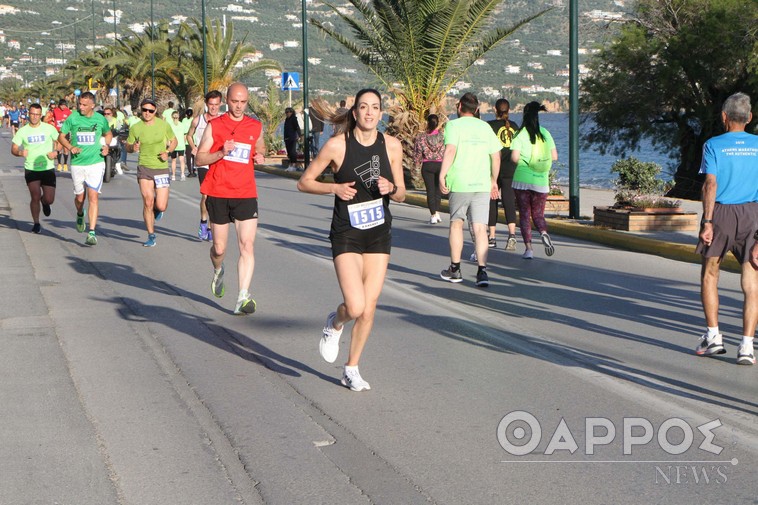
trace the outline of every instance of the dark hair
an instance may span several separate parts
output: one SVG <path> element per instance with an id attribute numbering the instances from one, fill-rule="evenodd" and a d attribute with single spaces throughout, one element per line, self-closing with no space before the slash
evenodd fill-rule
<path id="1" fill-rule="evenodd" d="M 193 116 L 193 109 L 189 108 L 185 109 L 183 114 L 183 118 L 188 118 Z"/>
<path id="2" fill-rule="evenodd" d="M 510 108 L 510 104 L 508 100 L 504 98 L 496 100 L 495 107 L 495 113 L 497 118 L 502 118 L 507 119 L 509 114 Z"/>
<path id="3" fill-rule="evenodd" d="M 86 99 L 91 100 L 94 104 L 95 100 L 95 95 L 92 93 L 88 91 L 81 93 L 80 97 L 79 95 L 79 100 Z"/>
<path id="4" fill-rule="evenodd" d="M 216 90 L 212 90 L 212 91 L 207 92 L 204 97 L 204 100 L 206 103 L 211 99 L 217 98 L 223 100 L 223 95 L 220 91 Z"/>
<path id="5" fill-rule="evenodd" d="M 353 106 L 345 112 L 338 115 L 333 116 L 331 121 L 334 125 L 334 135 L 344 134 L 346 138 L 348 137 L 356 126 L 356 121 L 353 113 L 361 97 L 368 93 L 374 94 L 379 100 L 381 109 L 381 102 L 382 98 L 380 93 L 378 90 L 371 88 L 364 88 L 355 95 Z"/>
<path id="6" fill-rule="evenodd" d="M 541 111 L 546 111 L 546 107 L 538 102 L 534 101 L 525 105 L 523 113 L 522 129 L 525 128 L 529 134 L 531 144 L 535 144 L 538 136 L 542 141 L 546 141 L 540 130 L 538 114 Z"/>
<path id="7" fill-rule="evenodd" d="M 439 123 L 439 119 L 437 115 L 435 114 L 429 114 L 426 119 L 427 121 L 427 133 L 430 133 L 434 131 L 437 127 Z"/>
<path id="8" fill-rule="evenodd" d="M 59 100 L 58 105 L 61 106 L 65 105 L 66 106 L 68 105 L 66 100 L 62 98 L 62 99 Z"/>
<path id="9" fill-rule="evenodd" d="M 293 113 L 294 115 L 294 111 L 295 112 L 293 108 L 289 107 L 285 108 L 285 114 L 288 113 Z"/>
<path id="10" fill-rule="evenodd" d="M 346 106 L 346 102 L 345 100 L 341 100 L 340 103 L 340 107 L 344 107 Z"/>
<path id="11" fill-rule="evenodd" d="M 42 108 L 40 104 L 36 103 L 32 103 L 29 107 L 30 112 L 32 108 L 33 109 L 40 109 L 41 112 Z"/>
<path id="12" fill-rule="evenodd" d="M 478 99 L 475 94 L 468 92 L 461 97 L 459 104 L 462 112 L 465 113 L 475 114 L 478 109 L 479 105 Z"/>
<path id="13" fill-rule="evenodd" d="M 171 108 L 174 106 L 174 102 L 173 101 L 169 101 L 168 103 L 168 107 Z"/>

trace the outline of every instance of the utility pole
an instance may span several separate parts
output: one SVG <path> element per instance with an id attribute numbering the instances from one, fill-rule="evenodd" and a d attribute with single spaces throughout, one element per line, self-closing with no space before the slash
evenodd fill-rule
<path id="1" fill-rule="evenodd" d="M 151 57 L 151 78 L 152 100 L 155 101 L 155 66 L 154 43 L 154 22 L 153 18 L 154 14 L 154 4 L 153 0 L 151 0 L 150 5 L 150 21 Z"/>
<path id="2" fill-rule="evenodd" d="M 307 31 L 307 21 L 306 0 L 302 0 L 302 28 L 303 50 L 303 77 L 302 81 L 303 99 L 304 139 L 304 167 L 308 166 L 310 162 L 310 157 L 309 118 L 310 116 L 308 92 L 308 54 Z"/>
<path id="3" fill-rule="evenodd" d="M 208 82 L 207 67 L 206 44 L 206 17 L 205 0 L 201 0 L 201 12 L 202 34 L 202 41 L 203 63 L 203 96 L 208 93 Z"/>
<path id="4" fill-rule="evenodd" d="M 113 0 L 113 15 L 114 37 L 114 48 L 117 43 L 117 31 L 116 4 L 116 0 Z M 118 75 L 116 75 L 116 107 L 120 110 L 120 92 L 118 80 Z"/>
<path id="5" fill-rule="evenodd" d="M 579 74 L 578 65 L 578 0 L 570 0 L 569 10 L 570 14 L 570 99 L 569 149 L 569 218 L 576 219 L 580 217 L 579 158 L 578 138 L 579 134 L 579 102 L 578 98 L 579 92 L 578 78 Z"/>

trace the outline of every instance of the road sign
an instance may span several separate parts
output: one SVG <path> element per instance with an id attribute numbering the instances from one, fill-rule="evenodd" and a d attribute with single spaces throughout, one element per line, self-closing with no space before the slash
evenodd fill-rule
<path id="1" fill-rule="evenodd" d="M 295 72 L 284 72 L 282 75 L 282 80 L 281 89 L 284 91 L 290 90 L 300 91 L 299 77 L 299 73 Z"/>
<path id="2" fill-rule="evenodd" d="M 117 90 L 115 88 L 111 88 L 109 91 L 109 96 L 117 96 L 118 94 Z"/>

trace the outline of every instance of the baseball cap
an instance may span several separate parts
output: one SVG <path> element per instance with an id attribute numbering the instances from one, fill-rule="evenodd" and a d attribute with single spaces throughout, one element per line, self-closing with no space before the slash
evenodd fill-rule
<path id="1" fill-rule="evenodd" d="M 140 104 L 140 107 L 144 106 L 145 104 L 149 104 L 157 108 L 157 103 L 153 100 L 149 98 L 146 98 L 142 100 Z"/>

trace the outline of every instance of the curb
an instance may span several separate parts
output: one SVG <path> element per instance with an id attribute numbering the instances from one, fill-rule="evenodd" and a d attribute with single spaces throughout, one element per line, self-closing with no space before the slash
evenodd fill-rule
<path id="1" fill-rule="evenodd" d="M 552 234 L 564 236 L 597 243 L 624 250 L 660 256 L 669 259 L 701 265 L 702 257 L 695 253 L 695 246 L 691 245 L 658 240 L 637 236 L 624 232 L 594 226 L 591 221 L 550 218 L 546 218 Z M 298 180 L 302 172 L 291 172 L 268 165 L 255 166 L 256 170 L 278 176 L 285 177 Z M 416 206 L 426 208 L 426 196 L 409 191 L 406 195 L 405 203 Z M 722 262 L 722 270 L 741 273 L 741 266 L 732 255 L 727 255 Z M 498 222 L 505 224 L 504 213 L 500 209 Z M 447 202 L 443 199 L 441 206 L 441 210 L 448 212 Z"/>

